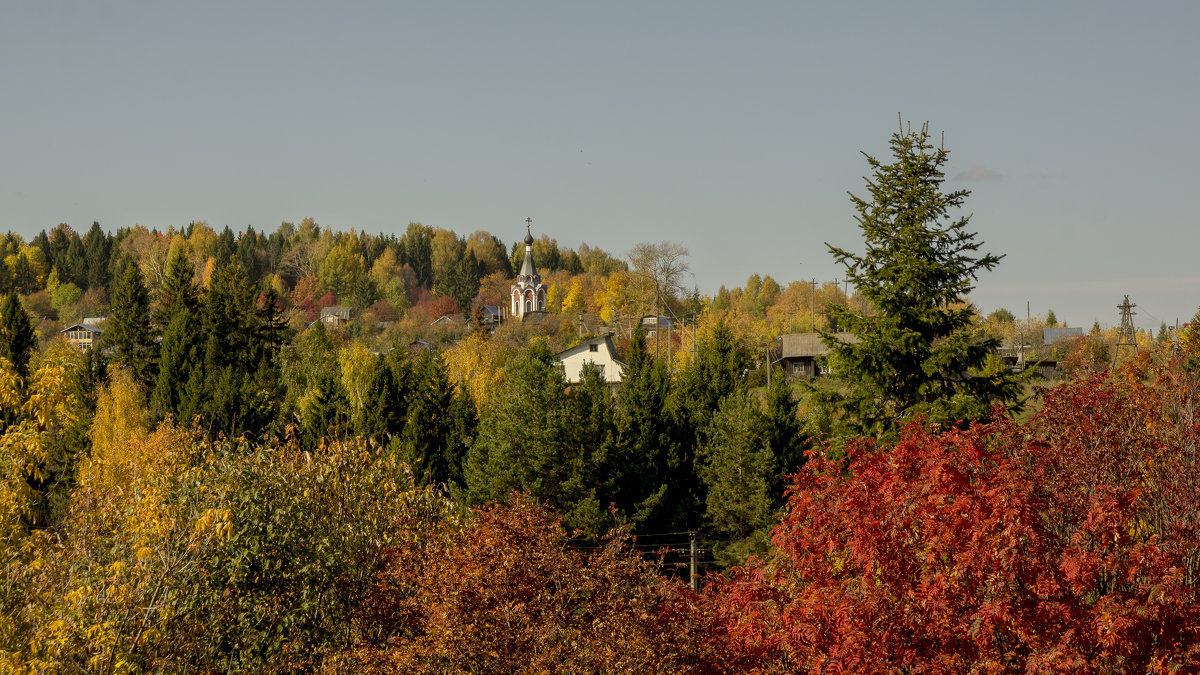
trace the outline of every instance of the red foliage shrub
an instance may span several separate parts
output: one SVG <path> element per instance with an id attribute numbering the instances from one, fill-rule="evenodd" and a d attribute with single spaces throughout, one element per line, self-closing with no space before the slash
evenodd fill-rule
<path id="1" fill-rule="evenodd" d="M 1100 375 L 1067 383 L 1046 392 L 1044 409 L 1026 426 L 1007 421 L 940 433 L 911 424 L 893 448 L 851 445 L 844 462 L 813 456 L 791 489 L 788 512 L 773 534 L 776 551 L 715 582 L 691 610 L 709 614 L 708 649 L 723 656 L 730 672 L 935 670 L 999 672 L 1022 669 L 1065 671 L 1138 671 L 1200 668 L 1200 457 L 1197 453 L 1200 378 L 1181 359 L 1158 364 L 1146 356 L 1112 380 Z"/>

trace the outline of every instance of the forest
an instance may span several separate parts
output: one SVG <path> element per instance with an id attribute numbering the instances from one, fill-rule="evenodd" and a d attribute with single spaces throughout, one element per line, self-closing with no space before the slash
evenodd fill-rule
<path id="1" fill-rule="evenodd" d="M 1005 309 L 983 316 L 966 300 L 978 275 L 999 264 L 956 214 L 968 193 L 944 190 L 941 168 L 949 153 L 912 128 L 893 135 L 889 160 L 868 159 L 867 197 L 853 197 L 863 247 L 829 247 L 853 288 L 752 276 L 744 287 L 705 296 L 686 286 L 687 250 L 677 243 L 641 244 L 623 258 L 584 244 L 572 250 L 543 235 L 531 245 L 548 297 L 540 319 L 485 325 L 483 307 L 503 306 L 525 250 L 481 230 L 466 236 L 412 222 L 401 236 L 332 231 L 308 219 L 267 234 L 196 224 L 163 232 L 138 226 L 108 233 L 96 222 L 82 237 L 65 223 L 26 242 L 11 232 L 0 239 L 0 598 L 0 670 L 7 672 L 630 672 L 1159 671 L 1200 669 L 1200 331 L 1139 335 L 1137 355 L 1111 363 L 1113 336 L 1099 329 L 1033 355 L 1061 364 L 1053 382 L 1004 366 L 1003 349 L 1057 321 L 1052 312 L 1021 322 Z M 614 389 L 591 367 L 570 387 L 553 354 L 605 331 L 614 333 L 625 371 Z M 829 349 L 826 378 L 791 380 L 778 364 L 778 335 L 820 330 Z M 101 340 L 84 351 L 67 342 L 60 331 L 104 317 Z M 672 317 L 678 329 L 647 334 L 636 319 L 650 313 Z M 694 541 L 702 556 L 700 576 L 691 579 L 682 548 Z M 320 313 L 330 307 L 351 307 L 350 321 L 328 328 Z"/>

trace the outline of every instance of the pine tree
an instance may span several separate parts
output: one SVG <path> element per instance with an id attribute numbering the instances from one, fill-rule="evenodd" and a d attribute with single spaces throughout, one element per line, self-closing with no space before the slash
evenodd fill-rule
<path id="1" fill-rule="evenodd" d="M 1019 392 L 1017 381 L 1006 373 L 976 375 L 998 344 L 995 339 L 977 338 L 970 329 L 976 313 L 965 299 L 979 273 L 997 266 L 1002 256 L 978 252 L 981 245 L 966 228 L 971 216 L 953 217 L 969 193 L 964 190 L 943 192 L 943 168 L 949 151 L 932 145 L 926 124 L 918 131 L 900 129 L 889 142 L 894 161 L 888 165 L 864 153 L 873 173 L 867 184 L 869 200 L 851 195 L 866 248 L 863 254 L 828 245 L 836 260 L 845 267 L 845 276 L 874 309 L 870 314 L 857 313 L 839 304 L 830 308 L 837 325 L 850 331 L 858 341 L 843 341 L 832 335 L 826 336 L 834 372 L 850 387 L 844 396 L 826 393 L 817 398 L 828 409 L 838 411 L 838 435 L 868 435 L 878 437 L 894 434 L 901 420 L 918 414 L 938 423 L 985 418 L 992 403 L 1014 403 Z"/>
<path id="2" fill-rule="evenodd" d="M 777 477 L 774 470 L 777 463 L 767 440 L 767 427 L 758 399 L 746 391 L 737 391 L 722 400 L 707 426 L 706 441 L 701 451 L 697 469 L 705 485 L 705 520 L 714 532 L 728 541 L 717 547 L 717 559 L 726 565 L 743 563 L 748 555 L 766 552 L 768 545 L 767 531 L 773 523 L 773 514 L 776 501 L 772 494 Z"/>
<path id="3" fill-rule="evenodd" d="M 765 427 L 764 434 L 775 461 L 774 474 L 771 490 L 774 505 L 778 507 L 784 504 L 784 492 L 788 484 L 787 477 L 797 471 L 804 463 L 806 458 L 804 453 L 806 444 L 797 410 L 797 404 L 792 395 L 791 387 L 784 376 L 780 375 L 772 380 L 767 392 L 764 420 Z"/>
<path id="4" fill-rule="evenodd" d="M 662 362 L 654 360 L 646 349 L 645 332 L 639 327 L 634 333 L 629 344 L 622 384 L 617 395 L 616 427 L 617 432 L 615 465 L 623 472 L 615 481 L 615 501 L 628 515 L 635 529 L 660 530 L 669 529 L 674 510 L 668 500 L 669 471 L 667 463 L 674 441 L 669 416 L 665 413 L 670 392 L 670 379 Z"/>
<path id="5" fill-rule="evenodd" d="M 401 457 L 409 462 L 418 485 L 444 485 L 459 488 L 464 485 L 463 463 L 472 442 L 476 424 L 474 406 L 465 392 L 458 391 L 449 381 L 444 362 L 438 357 L 425 356 L 416 366 L 417 382 L 401 437 L 400 446 Z"/>
<path id="6" fill-rule="evenodd" d="M 567 513 L 589 496 L 586 490 L 588 480 L 579 473 L 588 464 L 583 455 L 584 449 L 574 441 L 572 406 L 565 392 L 565 382 L 548 349 L 543 344 L 535 344 L 506 367 L 504 384 L 485 409 L 479 424 L 481 430 L 467 455 L 466 470 L 467 499 L 472 505 L 503 498 L 515 491 L 523 491 Z M 413 425 L 415 417 L 410 415 L 409 426 Z"/>
<path id="7" fill-rule="evenodd" d="M 204 369 L 209 397 L 204 405 L 209 417 L 208 426 L 212 431 L 236 435 L 247 432 L 257 435 L 268 430 L 268 426 L 279 422 L 280 402 L 284 395 L 281 386 L 278 360 L 279 330 L 274 295 L 269 291 L 260 306 L 254 286 L 247 281 L 237 262 L 231 262 L 217 271 L 201 303 L 201 321 L 205 338 Z"/>
<path id="8" fill-rule="evenodd" d="M 140 270 L 132 261 L 127 261 L 121 282 L 112 298 L 110 313 L 102 339 L 103 346 L 113 348 L 116 361 L 124 363 L 135 376 L 135 380 L 143 383 L 153 381 L 155 348 L 150 329 L 149 298 Z"/>
<path id="9" fill-rule="evenodd" d="M 60 281 L 64 283 L 72 283 L 81 289 L 87 289 L 88 277 L 83 243 L 77 234 L 72 231 L 66 251 L 56 259 L 55 264 L 60 273 Z"/>
<path id="10" fill-rule="evenodd" d="M 83 267 L 86 278 L 86 282 L 80 288 L 93 288 L 102 287 L 107 288 L 110 282 L 111 246 L 111 237 L 102 230 L 98 222 L 94 222 L 83 239 L 82 243 L 84 263 Z"/>
<path id="11" fill-rule="evenodd" d="M 165 276 L 159 292 L 158 301 L 154 314 L 155 324 L 164 332 L 177 314 L 184 310 L 195 313 L 198 307 L 199 290 L 195 283 L 193 267 L 186 257 L 182 247 L 173 246 L 170 252 Z"/>
<path id="12" fill-rule="evenodd" d="M 159 358 L 159 371 L 150 400 L 150 409 L 156 418 L 162 419 L 169 414 L 186 424 L 197 411 L 195 381 L 203 379 L 203 341 L 201 337 L 201 324 L 193 312 L 183 306 L 174 315 L 163 336 Z"/>
<path id="13" fill-rule="evenodd" d="M 331 372 L 324 372 L 317 383 L 316 390 L 308 405 L 304 421 L 304 436 L 306 447 L 312 449 L 318 446 L 322 439 L 335 440 L 344 437 L 349 431 L 349 402 L 338 378 Z"/>
<path id="14" fill-rule="evenodd" d="M 470 306 L 471 301 L 479 291 L 480 283 L 480 274 L 478 262 L 473 252 L 469 251 L 458 262 L 449 278 L 446 290 L 458 303 L 461 310 L 466 311 Z"/>
<path id="15" fill-rule="evenodd" d="M 8 359 L 13 365 L 18 374 L 24 377 L 27 373 L 30 359 L 36 343 L 36 336 L 29 317 L 15 291 L 10 290 L 0 307 L 0 357 Z"/>

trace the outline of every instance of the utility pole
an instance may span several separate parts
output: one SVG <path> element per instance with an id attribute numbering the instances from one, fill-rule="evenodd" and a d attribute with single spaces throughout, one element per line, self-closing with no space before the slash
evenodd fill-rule
<path id="1" fill-rule="evenodd" d="M 1127 294 L 1122 303 L 1116 307 L 1121 310 L 1121 319 L 1118 334 L 1117 342 L 1114 348 L 1114 354 L 1112 368 L 1117 366 L 1119 354 L 1122 346 L 1131 347 L 1136 355 L 1137 349 L 1137 345 L 1135 329 L 1133 323 L 1132 316 L 1137 313 L 1131 310 L 1137 305 L 1130 302 Z"/>
<path id="2" fill-rule="evenodd" d="M 812 284 L 811 307 L 811 317 L 812 331 L 816 333 L 815 305 L 817 282 L 814 277 L 811 282 Z"/>
<path id="3" fill-rule="evenodd" d="M 689 531 L 690 544 L 689 561 L 690 582 L 694 592 L 699 592 L 699 581 L 697 567 L 698 550 L 697 531 Z"/>

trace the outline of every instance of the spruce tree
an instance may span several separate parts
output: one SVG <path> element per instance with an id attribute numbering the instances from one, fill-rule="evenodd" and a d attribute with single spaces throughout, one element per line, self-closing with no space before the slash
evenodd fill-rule
<path id="1" fill-rule="evenodd" d="M 669 468 L 667 463 L 672 454 L 674 439 L 669 417 L 665 412 L 670 391 L 670 379 L 662 362 L 654 360 L 647 350 L 644 330 L 638 327 L 630 340 L 621 386 L 618 392 L 616 417 L 617 439 L 614 451 L 617 455 L 616 465 L 622 473 L 615 482 L 617 504 L 627 513 L 634 528 L 648 531 L 669 529 L 674 511 L 668 499 Z"/>
<path id="2" fill-rule="evenodd" d="M 82 241 L 84 264 L 84 272 L 86 276 L 86 282 L 79 287 L 83 288 L 108 287 L 110 280 L 110 264 L 111 238 L 101 228 L 98 222 L 94 222 Z"/>
<path id="3" fill-rule="evenodd" d="M 465 393 L 458 390 L 450 383 L 444 363 L 439 357 L 426 356 L 416 364 L 416 387 L 413 394 L 399 444 L 402 458 L 409 462 L 418 485 L 443 485 L 457 489 L 464 485 L 463 464 L 474 435 L 476 423 L 474 406 Z"/>
<path id="4" fill-rule="evenodd" d="M 131 261 L 127 260 L 121 282 L 112 298 L 109 317 L 102 338 L 102 345 L 113 348 L 115 361 L 121 362 L 131 370 L 138 382 L 152 382 L 155 346 L 150 329 L 149 298 L 139 267 Z"/>
<path id="5" fill-rule="evenodd" d="M 966 190 L 943 191 L 943 168 L 949 151 L 933 145 L 926 124 L 918 131 L 900 129 L 889 141 L 893 162 L 885 163 L 864 153 L 873 174 L 867 179 L 868 199 L 851 195 L 864 241 L 864 253 L 827 245 L 859 295 L 870 302 L 871 313 L 858 312 L 837 304 L 830 309 L 837 325 L 851 332 L 857 341 L 826 335 L 833 371 L 850 389 L 845 395 L 825 393 L 817 398 L 829 409 L 837 411 L 835 432 L 841 435 L 891 436 L 903 420 L 919 414 L 936 423 L 985 418 L 992 403 L 1015 403 L 1019 384 L 1007 373 L 977 375 L 998 341 L 976 336 L 970 328 L 977 314 L 966 300 L 979 273 L 997 266 L 1002 256 L 979 252 L 981 244 L 967 228 L 970 217 L 953 215 L 969 194 Z"/>
<path id="6" fill-rule="evenodd" d="M 305 444 L 308 449 L 315 449 L 323 439 L 336 440 L 345 436 L 349 430 L 349 403 L 338 377 L 332 372 L 328 371 L 322 374 L 308 404 L 304 420 L 304 436 Z"/>
<path id="7" fill-rule="evenodd" d="M 705 444 L 700 450 L 697 469 L 705 485 L 705 522 L 723 541 L 715 547 L 717 560 L 727 565 L 742 564 L 749 555 L 765 553 L 768 547 L 768 530 L 772 524 L 776 500 L 772 494 L 777 478 L 775 471 L 776 461 L 767 437 L 767 424 L 757 397 L 745 391 L 737 391 L 724 398 L 708 423 Z"/>
<path id="8" fill-rule="evenodd" d="M 36 336 L 29 317 L 16 292 L 11 289 L 0 306 L 0 356 L 9 360 L 18 374 L 23 377 L 27 374 L 29 361 L 36 343 Z"/>
<path id="9" fill-rule="evenodd" d="M 203 341 L 201 337 L 201 324 L 193 312 L 185 306 L 175 313 L 163 336 L 159 358 L 159 371 L 150 400 L 150 409 L 159 420 L 170 414 L 184 424 L 196 413 L 195 380 L 203 380 Z"/>
<path id="10" fill-rule="evenodd" d="M 797 471 L 804 463 L 806 458 L 804 453 L 807 439 L 803 435 L 800 420 L 797 415 L 797 404 L 792 395 L 791 384 L 780 374 L 773 379 L 767 392 L 766 407 L 764 418 L 765 429 L 764 434 L 775 463 L 774 472 L 775 479 L 770 487 L 776 508 L 784 504 L 784 493 L 788 483 L 787 477 Z"/>
<path id="11" fill-rule="evenodd" d="M 86 289 L 88 284 L 87 268 L 83 244 L 78 235 L 72 231 L 66 251 L 56 259 L 55 264 L 60 272 L 60 281 L 64 283 L 72 283 L 81 289 Z"/>
<path id="12" fill-rule="evenodd" d="M 162 286 L 159 291 L 158 300 L 154 314 L 155 324 L 164 332 L 177 314 L 184 310 L 195 313 L 198 307 L 199 290 L 194 281 L 194 270 L 183 251 L 183 247 L 173 246 L 170 251 L 167 267 Z"/>

